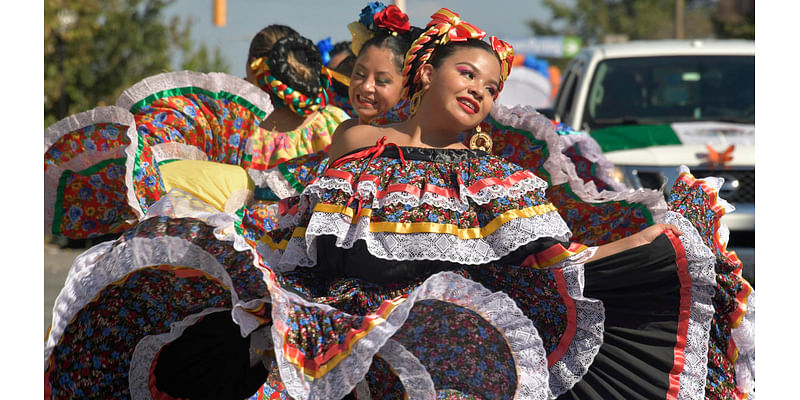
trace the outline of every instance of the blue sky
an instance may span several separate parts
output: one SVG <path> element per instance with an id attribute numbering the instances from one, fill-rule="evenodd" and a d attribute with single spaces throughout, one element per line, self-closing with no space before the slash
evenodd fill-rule
<path id="1" fill-rule="evenodd" d="M 251 38 L 263 27 L 276 23 L 288 25 L 315 42 L 328 37 L 334 42 L 352 38 L 345 25 L 356 20 L 361 9 L 368 3 L 364 0 L 227 0 L 227 24 L 223 27 L 215 27 L 212 22 L 213 0 L 176 0 L 166 11 L 168 18 L 175 15 L 185 18 L 191 16 L 194 22 L 192 29 L 195 40 L 211 49 L 219 47 L 231 68 L 229 73 L 243 76 L 246 56 Z M 432 14 L 443 6 L 460 14 L 463 19 L 481 28 L 490 34 L 506 39 L 529 36 L 531 32 L 525 22 L 541 15 L 550 15 L 539 0 L 505 0 L 501 1 L 449 0 L 406 0 L 405 5 L 412 25 L 423 26 Z M 386 0 L 384 4 L 392 4 L 392 0 Z"/>

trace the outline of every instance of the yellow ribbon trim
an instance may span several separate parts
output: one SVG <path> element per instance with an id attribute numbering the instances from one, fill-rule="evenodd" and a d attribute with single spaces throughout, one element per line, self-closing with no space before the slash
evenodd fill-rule
<path id="1" fill-rule="evenodd" d="M 346 76 L 341 73 L 324 66 L 322 66 L 321 71 L 324 74 L 347 86 L 350 86 L 350 77 Z"/>
<path id="2" fill-rule="evenodd" d="M 507 222 L 519 218 L 529 218 L 535 216 L 558 211 L 551 203 L 533 206 L 522 209 L 513 209 L 505 212 L 496 217 L 484 227 L 460 228 L 456 225 L 427 222 L 398 223 L 394 222 L 371 222 L 369 226 L 369 232 L 416 233 L 433 233 L 452 234 L 461 239 L 474 239 L 486 237 L 494 232 L 501 226 Z M 372 209 L 362 209 L 358 217 L 354 219 L 354 213 L 351 208 L 338 205 L 324 204 L 320 203 L 315 207 L 314 212 L 336 213 L 341 214 L 355 220 L 366 217 L 371 219 Z"/>

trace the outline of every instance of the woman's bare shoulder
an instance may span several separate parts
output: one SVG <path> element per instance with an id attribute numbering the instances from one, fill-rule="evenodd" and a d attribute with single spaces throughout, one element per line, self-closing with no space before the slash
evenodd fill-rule
<path id="1" fill-rule="evenodd" d="M 380 134 L 381 128 L 369 125 L 361 124 L 357 124 L 345 128 L 340 131 L 338 128 L 332 139 L 332 142 L 328 152 L 331 160 L 335 160 L 345 154 L 357 149 L 374 145 L 376 141 L 380 138 Z"/>

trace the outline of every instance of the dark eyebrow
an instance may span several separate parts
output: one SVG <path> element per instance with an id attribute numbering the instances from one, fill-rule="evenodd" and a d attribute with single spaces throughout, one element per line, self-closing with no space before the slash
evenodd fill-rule
<path id="1" fill-rule="evenodd" d="M 473 64 L 467 61 L 463 61 L 456 64 L 456 65 L 460 65 L 464 64 L 468 66 L 475 71 L 482 71 Z M 499 83 L 495 80 L 489 80 L 488 83 L 492 84 L 497 87 L 499 87 Z"/>

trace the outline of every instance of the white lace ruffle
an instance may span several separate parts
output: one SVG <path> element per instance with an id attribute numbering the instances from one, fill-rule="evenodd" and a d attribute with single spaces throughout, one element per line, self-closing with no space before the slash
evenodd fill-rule
<path id="1" fill-rule="evenodd" d="M 431 299 L 447 302 L 472 310 L 485 318 L 500 332 L 504 335 L 516 362 L 519 383 L 516 392 L 516 398 L 544 400 L 548 398 L 548 378 L 546 358 L 541 339 L 532 323 L 508 296 L 501 292 L 492 292 L 481 285 L 451 272 L 441 272 L 430 277 L 416 289 L 386 317 L 384 321 L 374 327 L 363 337 L 354 344 L 349 355 L 322 377 L 312 380 L 306 379 L 296 367 L 285 359 L 283 352 L 283 337 L 277 329 L 272 329 L 273 342 L 282 380 L 291 396 L 298 399 L 320 399 L 341 398 L 362 381 L 371 363 L 373 357 L 404 324 L 415 302 Z M 287 321 L 291 302 L 324 309 L 330 309 L 322 305 L 310 303 L 293 294 L 281 290 L 278 296 L 273 295 L 273 320 L 278 321 Z"/>
<path id="2" fill-rule="evenodd" d="M 746 310 L 745 315 L 739 325 L 732 329 L 731 335 L 736 346 L 739 354 L 734 366 L 736 377 L 737 388 L 743 392 L 748 393 L 754 391 L 755 387 L 755 290 L 748 297 L 746 301 Z"/>
<path id="3" fill-rule="evenodd" d="M 398 342 L 390 338 L 381 348 L 377 354 L 387 362 L 391 367 L 393 372 L 397 375 L 406 391 L 406 398 L 411 399 L 436 399 L 436 393 L 434 384 L 430 375 L 417 357 L 407 350 Z"/>
<path id="4" fill-rule="evenodd" d="M 248 174 L 254 182 L 257 187 L 267 187 L 280 199 L 282 199 L 298 195 L 299 193 L 283 176 L 280 170 L 277 167 L 265 170 L 248 169 Z"/>
<path id="5" fill-rule="evenodd" d="M 691 283 L 691 304 L 686 337 L 686 345 L 683 352 L 683 367 L 679 379 L 679 390 L 677 399 L 685 399 L 700 400 L 704 398 L 707 372 L 707 358 L 711 323 L 714 313 L 713 299 L 716 283 L 716 279 L 714 270 L 715 258 L 712 252 L 703 242 L 700 236 L 691 223 L 680 214 L 670 211 L 665 214 L 665 222 L 677 226 L 682 233 L 680 239 L 684 252 Z"/>
<path id="6" fill-rule="evenodd" d="M 58 193 L 59 180 L 65 171 L 82 171 L 97 164 L 102 161 L 121 158 L 125 157 L 126 145 L 106 150 L 84 151 L 67 161 L 56 160 L 59 164 L 45 162 L 44 187 L 44 222 L 45 230 L 50 232 L 53 222 Z M 135 122 L 132 114 L 123 108 L 112 106 L 98 107 L 91 110 L 69 116 L 48 127 L 45 131 L 44 140 L 45 152 L 65 135 L 88 126 L 101 123 L 117 123 L 128 127 L 126 131 L 118 133 L 129 137 L 135 133 Z"/>
<path id="7" fill-rule="evenodd" d="M 492 184 L 474 193 L 469 190 L 467 186 L 460 184 L 458 190 L 458 196 L 444 196 L 437 193 L 422 190 L 420 194 L 411 193 L 404 191 L 396 191 L 387 193 L 381 198 L 377 195 L 378 189 L 375 182 L 366 180 L 358 182 L 357 190 L 362 199 L 371 199 L 372 208 L 378 209 L 390 204 L 400 204 L 417 207 L 427 204 L 437 208 L 446 209 L 459 212 L 467 210 L 470 206 L 468 198 L 477 204 L 486 204 L 493 200 L 503 197 L 512 199 L 516 199 L 528 193 L 535 192 L 543 194 L 547 187 L 547 182 L 530 173 L 530 176 L 510 185 Z M 306 188 L 304 194 L 318 196 L 322 193 L 328 191 L 340 191 L 350 196 L 355 192 L 350 182 L 343 178 L 322 176 Z"/>
<path id="8" fill-rule="evenodd" d="M 576 144 L 581 154 L 581 155 L 594 164 L 596 168 L 596 176 L 606 184 L 612 187 L 614 191 L 623 192 L 629 190 L 626 186 L 616 181 L 612 177 L 612 173 L 614 166 L 605 156 L 600 146 L 594 138 L 584 132 L 579 132 L 575 134 L 565 135 L 558 135 L 564 149 Z"/>
<path id="9" fill-rule="evenodd" d="M 45 345 L 45 363 L 69 323 L 85 305 L 90 303 L 105 287 L 138 270 L 155 265 L 166 264 L 180 265 L 203 271 L 222 282 L 225 287 L 234 288 L 231 278 L 215 257 L 199 247 L 180 238 L 172 237 L 143 238 L 136 237 L 123 242 L 113 241 L 101 243 L 89 249 L 77 257 L 69 271 L 64 287 L 55 301 L 51 331 Z M 187 193 L 179 190 L 173 190 L 153 205 L 146 218 L 163 215 L 175 218 L 188 217 L 201 219 L 215 228 L 214 233 L 218 240 L 231 242 L 236 251 L 250 251 L 256 261 L 259 257 L 243 238 L 235 233 L 233 222 L 236 216 L 230 213 L 206 212 L 211 207 Z M 231 289 L 230 293 L 233 306 L 233 320 L 239 324 L 243 337 L 258 327 L 261 322 L 245 310 L 258 308 L 261 303 L 269 302 L 269 299 L 256 299 L 241 301 L 235 290 Z M 265 275 L 271 273 L 254 260 L 254 267 Z"/>
<path id="10" fill-rule="evenodd" d="M 379 258 L 389 260 L 427 260 L 446 261 L 469 265 L 478 265 L 494 262 L 525 244 L 542 237 L 550 237 L 562 241 L 567 241 L 571 234 L 565 223 L 558 213 L 554 211 L 528 217 L 515 218 L 505 223 L 485 237 L 473 239 L 462 239 L 452 234 L 442 233 L 411 233 L 371 232 L 369 228 L 370 222 L 369 217 L 361 217 L 356 224 L 351 224 L 349 218 L 337 213 L 327 213 L 316 211 L 311 217 L 304 237 L 294 237 L 290 239 L 285 250 L 266 255 L 267 262 L 280 271 L 288 271 L 297 266 L 309 267 L 316 264 L 316 238 L 325 235 L 332 235 L 336 237 L 336 247 L 351 248 L 357 239 L 365 241 L 369 254 Z"/>
<path id="11" fill-rule="evenodd" d="M 543 166 L 550 176 L 550 185 L 554 186 L 567 183 L 574 194 L 583 201 L 589 203 L 598 203 L 614 201 L 622 201 L 644 205 L 652 213 L 654 221 L 662 221 L 667 208 L 665 200 L 659 191 L 644 189 L 621 191 L 603 191 L 599 192 L 593 182 L 584 182 L 577 174 L 574 164 L 563 153 L 563 145 L 550 120 L 540 114 L 531 106 L 518 105 L 511 107 L 500 104 L 495 104 L 490 113 L 491 117 L 501 124 L 532 133 L 537 140 L 546 141 L 549 155 Z"/>
<path id="12" fill-rule="evenodd" d="M 192 160 L 209 161 L 208 155 L 202 150 L 193 145 L 189 145 L 177 142 L 166 142 L 150 146 L 153 153 L 154 161 L 159 164 L 165 161 L 172 160 Z"/>
<path id="13" fill-rule="evenodd" d="M 559 396 L 573 387 L 585 374 L 599 351 L 603 341 L 605 310 L 601 300 L 587 298 L 583 296 L 584 280 L 583 264 L 574 264 L 562 269 L 568 293 L 573 300 L 577 311 L 576 320 L 577 325 L 575 334 L 565 354 L 549 368 L 549 388 L 552 398 Z"/>

